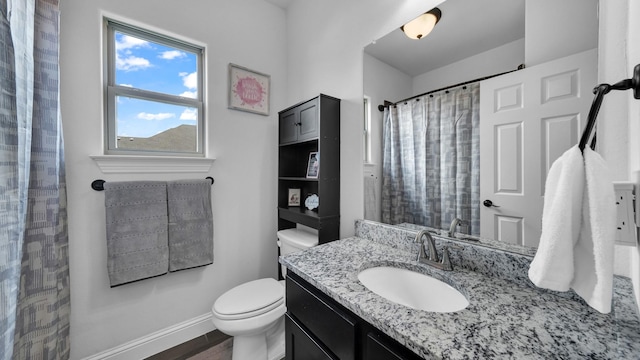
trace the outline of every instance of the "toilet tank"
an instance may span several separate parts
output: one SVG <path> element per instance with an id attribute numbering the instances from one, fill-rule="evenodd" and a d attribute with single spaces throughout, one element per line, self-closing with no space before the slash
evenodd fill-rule
<path id="1" fill-rule="evenodd" d="M 296 228 L 277 231 L 278 245 L 280 248 L 280 255 L 282 256 L 307 249 L 317 245 L 318 243 L 318 235 L 305 230 Z M 286 268 L 282 265 L 282 275 L 285 276 Z"/>

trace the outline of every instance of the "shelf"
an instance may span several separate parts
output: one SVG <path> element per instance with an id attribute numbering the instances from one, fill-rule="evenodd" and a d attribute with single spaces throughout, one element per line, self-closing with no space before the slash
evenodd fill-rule
<path id="1" fill-rule="evenodd" d="M 203 173 L 209 173 L 215 158 L 210 158 L 194 157 L 156 156 L 119 155 L 96 155 L 91 157 L 103 173 L 194 173 L 198 172 Z"/>
<path id="2" fill-rule="evenodd" d="M 306 146 L 317 146 L 317 143 L 319 139 L 318 137 L 314 137 L 314 138 L 307 139 L 299 141 L 287 143 L 283 143 L 279 144 L 279 147 L 288 147 L 297 146 L 301 147 Z"/>
<path id="3" fill-rule="evenodd" d="M 278 230 L 293 228 L 300 224 L 318 230 L 318 238 L 320 244 L 339 239 L 340 217 L 340 99 L 320 95 L 279 112 L 278 186 Z M 310 155 L 315 152 L 320 153 L 320 178 L 306 178 Z M 302 207 L 288 207 L 290 189 L 299 189 Z M 312 194 L 316 194 L 320 199 L 320 207 L 312 211 L 303 206 L 305 199 Z"/>
<path id="4" fill-rule="evenodd" d="M 291 207 L 287 208 L 281 207 L 278 208 L 279 218 L 296 223 L 298 223 L 317 229 L 319 229 L 322 222 L 326 220 L 335 218 L 339 218 L 339 215 L 323 216 L 319 216 L 317 212 L 307 209 L 302 206 L 300 207 Z"/>
<path id="5" fill-rule="evenodd" d="M 279 180 L 292 181 L 301 181 L 318 182 L 318 178 L 314 178 L 298 177 L 279 177 Z"/>

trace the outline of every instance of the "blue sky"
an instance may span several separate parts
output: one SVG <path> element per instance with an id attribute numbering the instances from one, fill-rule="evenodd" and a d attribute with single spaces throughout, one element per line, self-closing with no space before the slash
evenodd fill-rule
<path id="1" fill-rule="evenodd" d="M 116 32 L 116 84 L 146 90 L 193 98 L 197 98 L 197 58 L 195 54 L 140 39 Z M 149 137 L 166 130 L 183 124 L 196 125 L 197 109 L 155 102 L 144 101 L 125 97 L 117 97 L 117 128 L 118 136 L 141 137 Z"/>

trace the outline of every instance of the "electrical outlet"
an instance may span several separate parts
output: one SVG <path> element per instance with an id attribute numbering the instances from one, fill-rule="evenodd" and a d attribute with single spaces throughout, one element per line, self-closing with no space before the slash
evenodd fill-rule
<path id="1" fill-rule="evenodd" d="M 634 183 L 626 181 L 627 182 L 614 182 L 615 197 L 617 217 L 616 224 L 616 236 L 615 241 L 616 245 L 636 246 L 637 242 L 636 237 L 636 227 L 634 207 L 634 202 L 635 198 L 634 191 Z"/>

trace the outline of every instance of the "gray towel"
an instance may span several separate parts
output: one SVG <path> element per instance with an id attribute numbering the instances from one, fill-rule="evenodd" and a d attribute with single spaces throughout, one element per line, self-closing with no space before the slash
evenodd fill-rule
<path id="1" fill-rule="evenodd" d="M 377 210 L 376 193 L 375 195 L 376 187 L 376 178 L 372 175 L 364 175 L 364 182 L 364 218 L 367 220 L 376 220 L 377 214 Z"/>
<path id="2" fill-rule="evenodd" d="M 168 181 L 167 186 L 169 225 L 169 271 L 176 271 L 211 264 L 213 260 L 213 225 L 211 203 L 211 182 L 206 179 L 203 180 L 190 180 Z"/>
<path id="3" fill-rule="evenodd" d="M 154 181 L 137 181 L 135 182 L 105 182 L 104 187 L 105 191 L 106 225 L 108 256 L 108 270 L 111 287 L 167 273 L 168 266 L 167 201 L 166 183 Z"/>

